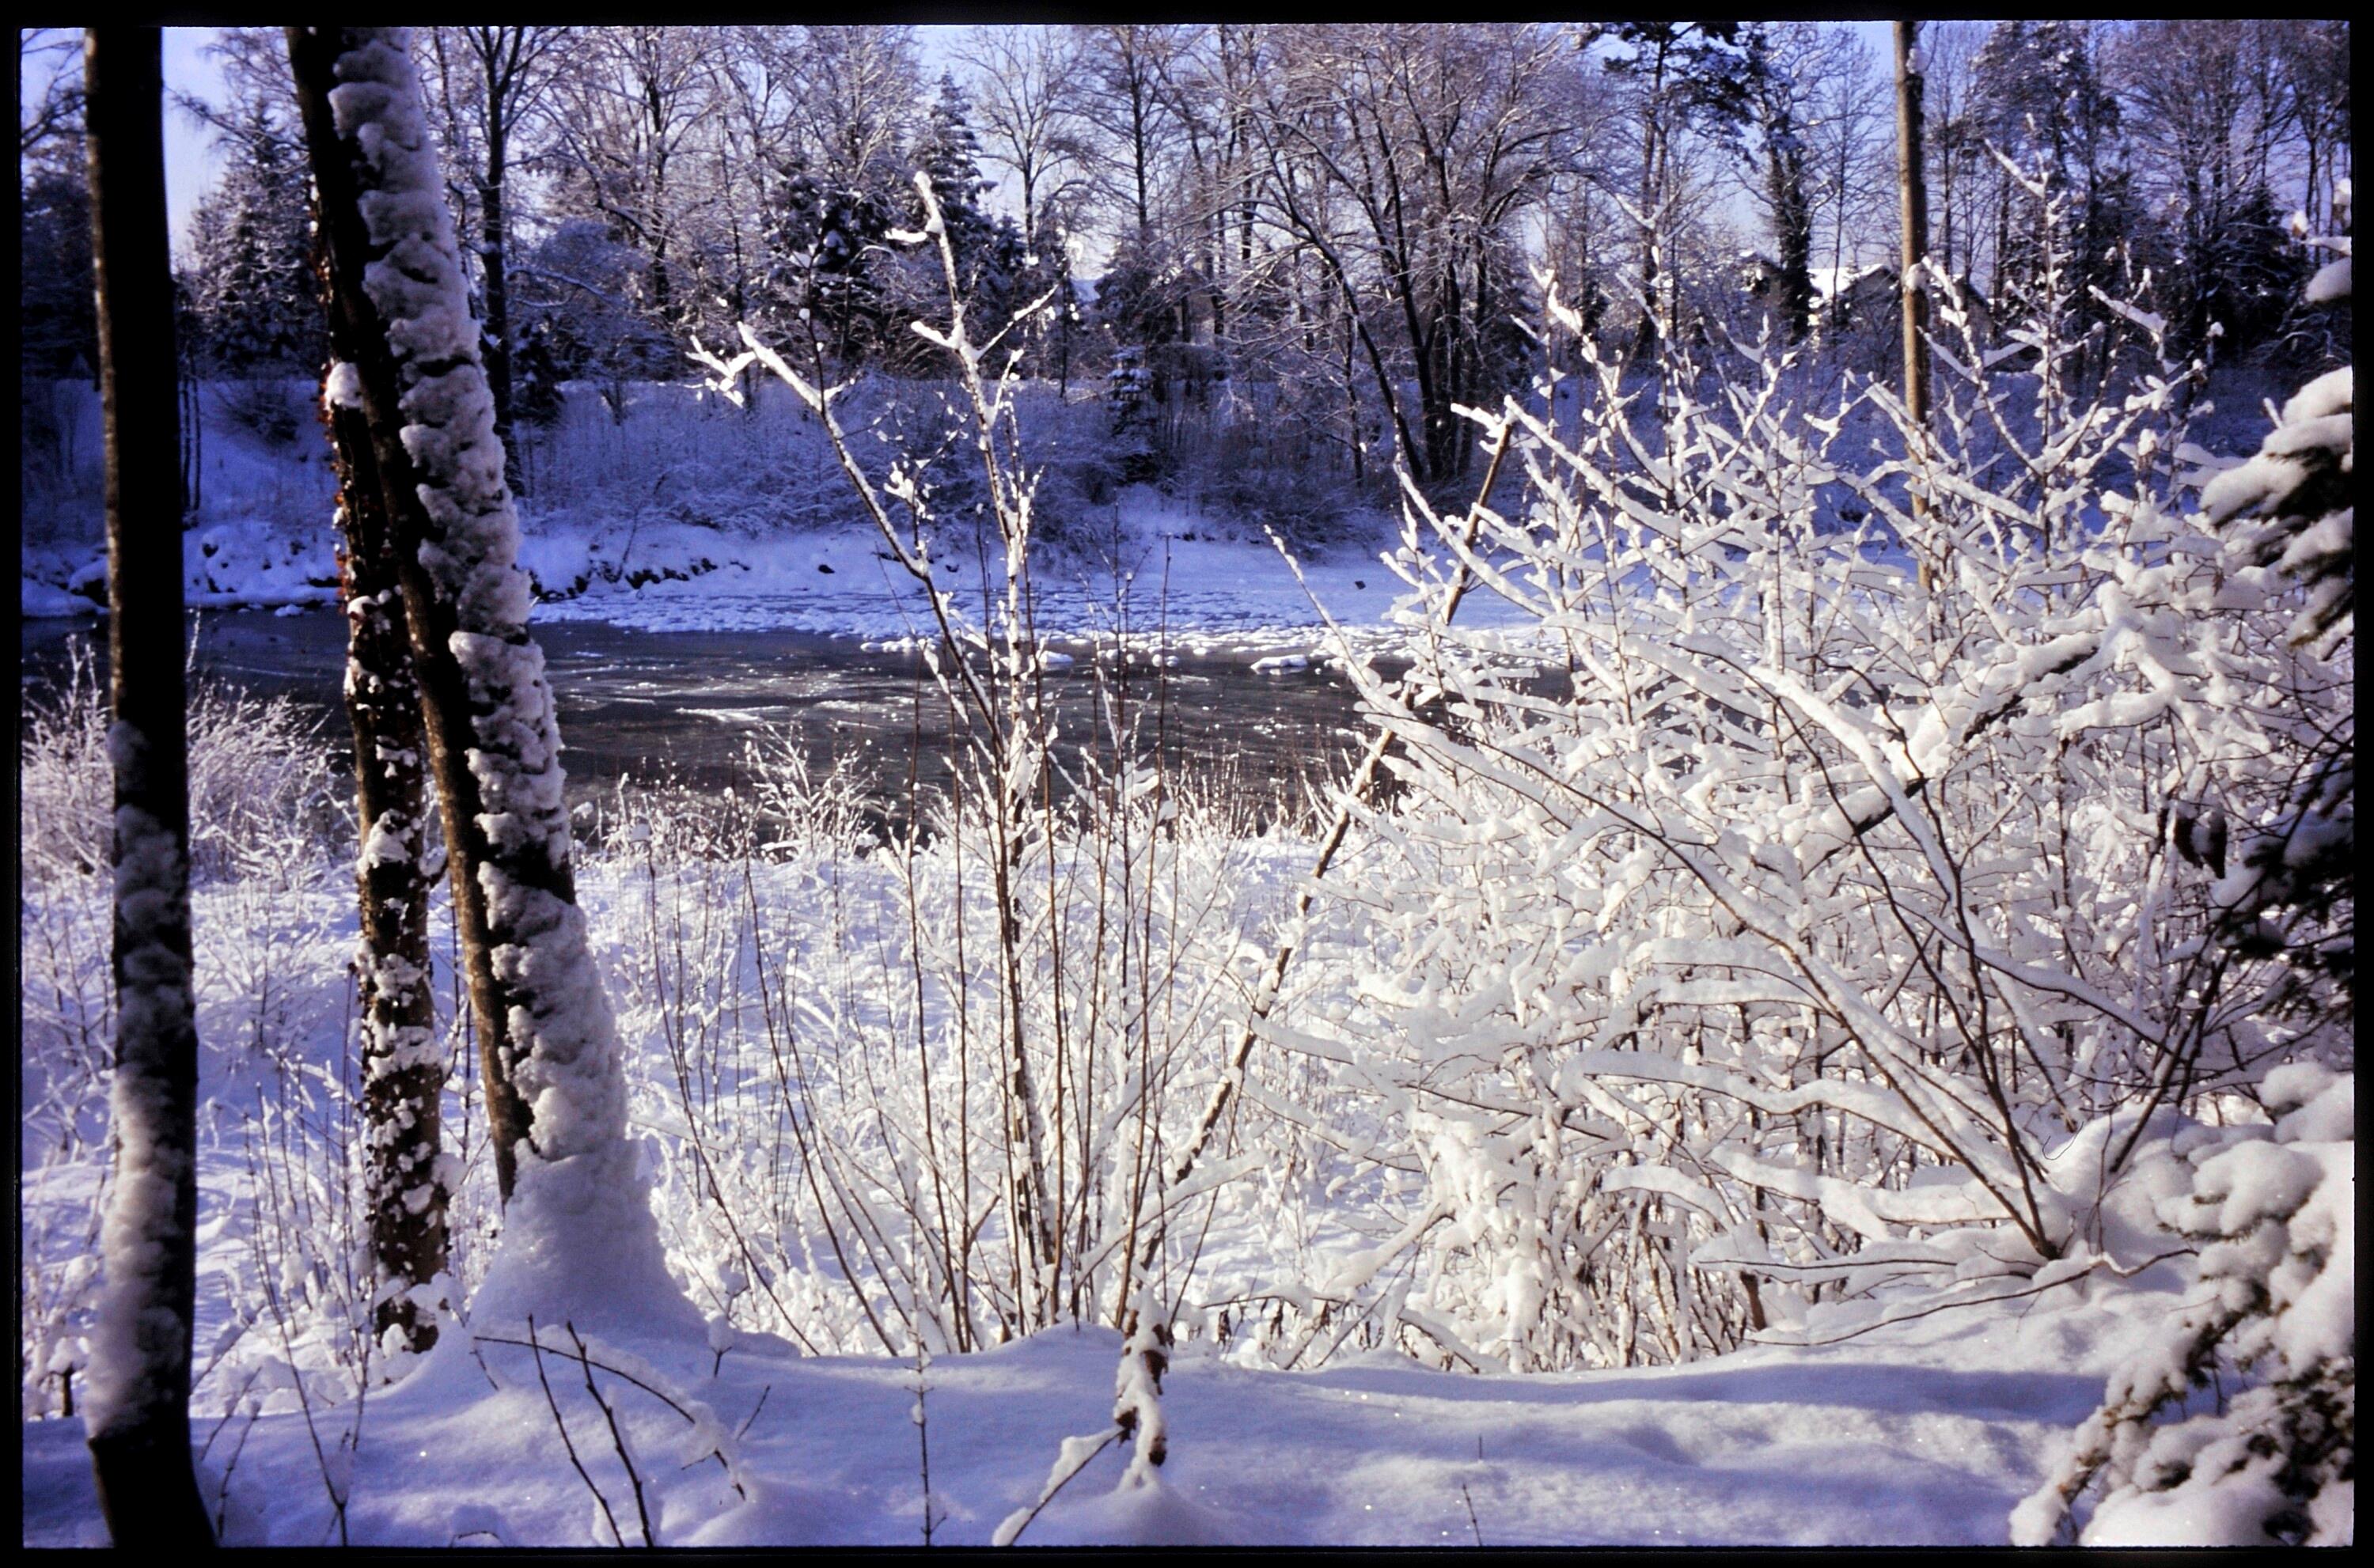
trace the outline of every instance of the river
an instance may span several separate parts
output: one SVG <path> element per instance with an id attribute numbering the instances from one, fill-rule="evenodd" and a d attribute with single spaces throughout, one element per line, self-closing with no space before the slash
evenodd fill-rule
<path id="1" fill-rule="evenodd" d="M 845 762 L 862 768 L 885 814 L 899 816 L 911 774 L 926 789 L 944 786 L 949 775 L 948 710 L 917 653 L 869 649 L 854 639 L 789 631 L 644 631 L 586 620 L 536 624 L 558 707 L 570 804 L 608 798 L 622 780 L 720 792 L 743 774 L 747 745 L 772 727 L 789 726 L 817 769 Z M 1316 771 L 1357 749 L 1361 739 L 1352 690 L 1340 673 L 1320 669 L 1254 671 L 1252 655 L 1184 654 L 1169 666 L 1101 664 L 1086 655 L 1046 676 L 1062 751 L 1087 745 L 1109 702 L 1135 710 L 1142 749 L 1160 734 L 1162 755 L 1179 775 L 1220 782 L 1263 812 Z M 192 614 L 195 673 L 266 696 L 286 696 L 321 720 L 325 744 L 345 756 L 346 729 L 339 705 L 345 643 L 343 618 L 323 608 L 296 614 L 214 610 Z M 65 666 L 70 638 L 95 639 L 104 658 L 103 623 L 41 620 L 23 623 L 22 657 L 28 687 L 53 679 Z"/>

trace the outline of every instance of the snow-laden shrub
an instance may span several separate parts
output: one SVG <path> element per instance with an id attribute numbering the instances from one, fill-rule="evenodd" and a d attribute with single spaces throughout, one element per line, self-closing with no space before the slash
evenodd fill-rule
<path id="1" fill-rule="evenodd" d="M 2239 1128 L 2219 1138 L 2196 1129 L 2190 1189 L 2160 1204 L 2167 1227 L 2201 1244 L 2197 1284 L 2175 1316 L 2111 1374 L 2103 1405 L 2082 1427 L 2053 1477 L 2014 1513 L 2013 1536 L 2019 1544 L 2048 1545 L 2073 1533 L 2086 1545 L 2347 1545 L 2354 1536 L 2355 1299 L 2355 1076 L 2300 1062 L 2270 1072 L 2262 1092 L 2274 1125 Z"/>
<path id="2" fill-rule="evenodd" d="M 2086 1544 L 2346 1544 L 2354 1536 L 2354 1077 L 2306 1060 L 2270 1071 L 2260 1093 L 2275 1126 L 2192 1146 L 2191 1188 L 2160 1206 L 2168 1228 L 2204 1244 L 2194 1292 L 2168 1328 L 2121 1366 L 2062 1467 L 2013 1516 L 2016 1538 L 2039 1545 L 2075 1532 Z M 2354 997 L 2354 731 L 2345 677 L 2339 711 L 2306 701 L 2281 759 L 2232 818 L 2223 805 L 2180 813 L 2174 839 L 2180 854 L 2215 875 L 2208 948 L 2282 963 L 2289 980 L 2268 996 L 2271 1012 L 2348 1023 Z M 2311 675 L 2347 666 L 2354 632 L 2354 369 L 2323 373 L 2289 401 L 2256 456 L 2211 477 L 2201 492 L 2204 515 L 2226 532 L 2225 579 L 2191 602 L 2204 614 L 2244 603 L 2268 620 L 2289 616 L 2284 640 L 2308 650 Z M 2350 296 L 2350 240 L 2319 241 L 2340 256 L 2310 282 L 2310 303 L 2345 303 Z M 2188 1415 L 2204 1386 L 2215 1390 L 2212 1409 Z"/>
<path id="3" fill-rule="evenodd" d="M 26 1126 L 25 1244 L 19 1259 L 22 1388 L 29 1416 L 66 1412 L 87 1352 L 82 1343 L 100 1278 L 95 1246 L 108 1176 L 106 1103 L 113 1070 L 110 848 L 113 780 L 106 754 L 107 690 L 88 647 L 76 641 L 56 683 L 29 690 L 19 749 L 20 1104 Z M 209 1131 L 236 1121 L 254 1091 L 283 1098 L 300 1079 L 322 1080 L 325 1070 L 311 1059 L 324 1036 L 336 1040 L 347 945 L 334 935 L 336 904 L 352 898 L 335 845 L 352 831 L 330 739 L 287 699 L 263 700 L 203 676 L 193 680 L 187 716 L 194 885 L 194 952 L 208 1089 L 226 1102 Z M 281 1139 L 281 1178 L 319 1188 L 331 1167 Z M 328 1257 L 336 1249 L 321 1227 L 292 1211 L 287 1224 L 254 1233 L 307 1238 Z M 314 1104 L 311 1134 L 318 1142 L 324 1119 Z"/>
<path id="4" fill-rule="evenodd" d="M 209 677 L 192 676 L 187 708 L 188 765 L 193 872 L 198 882 L 287 864 L 288 853 L 326 850 L 351 824 L 340 818 L 346 805 L 333 737 L 288 697 L 263 698 Z M 100 666 L 85 642 L 70 641 L 63 678 L 52 685 L 29 690 L 20 753 L 20 838 L 27 881 L 45 883 L 103 870 L 109 861 L 113 787 L 105 749 L 108 697 Z"/>
<path id="5" fill-rule="evenodd" d="M 101 1105 L 112 1056 L 110 854 L 113 782 L 106 753 L 107 692 L 88 646 L 76 641 L 58 682 L 29 689 L 19 749 L 20 940 L 23 945 L 21 1082 L 28 1106 L 50 1135 L 74 1141 L 68 1128 Z M 264 700 L 203 678 L 193 683 L 188 724 L 193 867 L 200 899 L 220 899 L 257 878 L 283 890 L 320 870 L 336 837 L 344 803 L 326 737 L 287 699 Z"/>
<path id="6" fill-rule="evenodd" d="M 214 381 L 208 388 L 212 401 L 231 424 L 274 448 L 286 447 L 302 432 L 311 432 L 319 387 L 308 379 L 281 376 L 254 376 Z"/>
<path id="7" fill-rule="evenodd" d="M 1110 1320 L 1153 1154 L 1201 1102 L 1238 1016 L 1222 1001 L 1241 995 L 1274 852 L 1228 801 L 1143 769 L 1110 776 L 1094 754 L 1061 758 L 1082 789 L 1003 866 L 990 805 L 972 794 L 931 798 L 884 843 L 864 819 L 853 773 L 813 770 L 793 737 L 775 733 L 752 744 L 742 782 L 696 826 L 670 796 L 627 792 L 580 872 L 630 1046 L 637 1120 L 653 1129 L 654 1204 L 673 1263 L 703 1309 L 734 1328 L 782 1335 L 813 1349 L 855 1352 L 975 1349 L 1055 1319 Z M 1058 1226 L 1046 1274 L 1017 1299 L 1017 1272 L 1029 1264 L 1006 1217 L 1027 1151 L 1016 1137 L 1014 1052 L 1025 1055 Z"/>
<path id="8" fill-rule="evenodd" d="M 2349 724 L 2347 662 L 2287 642 L 2280 585 L 2221 570 L 2221 545 L 2187 505 L 2186 392 L 2198 369 L 2159 361 L 2132 387 L 2078 395 L 2085 344 L 2055 316 L 2007 333 L 2027 361 L 2016 377 L 1990 369 L 1969 338 L 1942 359 L 1938 416 L 1920 432 L 1884 387 L 1864 393 L 1895 439 L 1859 451 L 1774 363 L 1700 401 L 1684 367 L 1653 426 L 1627 408 L 1639 395 L 1582 344 L 1597 392 L 1556 424 L 1516 404 L 1475 421 L 1527 479 L 1519 509 L 1440 517 L 1413 491 L 1404 553 L 1421 680 L 1410 694 L 1364 673 L 1363 695 L 1403 745 L 1404 805 L 1371 821 L 1383 848 L 1351 895 L 1384 943 L 1354 1012 L 1316 1029 L 1396 1126 L 1390 1148 L 1426 1177 L 1373 1220 L 1388 1254 L 1416 1244 L 1425 1277 L 1401 1308 L 1520 1368 L 1689 1358 L 1757 1333 L 1805 1335 L 1813 1305 L 1926 1281 L 1967 1300 L 2110 1247 L 2101 1207 L 2133 1171 L 2152 1113 L 2254 1087 L 2278 1060 L 2349 1055 L 2330 976 L 2304 972 L 2286 943 L 2246 949 L 2216 936 L 2223 873 L 2194 823 L 2272 824 L 2304 738 Z M 2123 1117 L 2086 1184 L 2058 1178 L 2054 1147 L 2112 1115 Z M 1443 625 L 1465 593 L 1498 600 L 1496 626 Z M 2165 341 L 2155 318 L 2113 306 L 2147 343 Z M 1948 292 L 1943 343 L 1968 323 Z M 2300 1003 L 2291 1024 L 2266 1016 L 2281 995 Z"/>

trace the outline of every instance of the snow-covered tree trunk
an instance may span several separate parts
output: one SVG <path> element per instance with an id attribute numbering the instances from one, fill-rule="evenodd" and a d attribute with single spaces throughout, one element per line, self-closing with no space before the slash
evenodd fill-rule
<path id="1" fill-rule="evenodd" d="M 615 1029 L 575 901 L 557 728 L 541 652 L 528 634 L 529 580 L 516 562 L 519 534 L 464 279 L 405 29 L 298 28 L 288 32 L 338 306 L 367 325 L 353 365 L 385 497 L 424 719 L 430 771 L 439 786 L 462 952 L 478 1029 L 499 1187 L 506 1200 L 504 1244 L 473 1305 L 478 1315 L 691 1316 L 668 1277 L 625 1128 L 626 1089 Z"/>
<path id="2" fill-rule="evenodd" d="M 116 1545 L 159 1549 L 212 1544 L 190 1456 L 188 1409 L 195 1287 L 197 1039 L 192 982 L 179 478 L 177 392 L 172 378 L 133 369 L 174 363 L 174 326 L 163 176 L 161 37 L 156 29 L 93 28 L 86 35 L 87 117 L 105 450 L 110 617 L 111 724 L 108 747 L 114 776 L 112 976 L 117 1004 L 111 1120 L 117 1177 L 100 1233 L 106 1277 L 93 1338 L 85 1416 L 101 1510 Z"/>
<path id="3" fill-rule="evenodd" d="M 439 1164 L 443 1058 L 435 1036 L 429 940 L 429 892 L 434 870 L 429 851 L 425 738 L 384 495 L 354 366 L 363 348 L 364 324 L 341 309 L 325 252 L 317 246 L 332 356 L 322 410 L 339 481 L 341 595 L 348 620 L 348 658 L 343 692 L 354 745 L 359 852 L 357 866 L 360 935 L 356 960 L 361 1011 L 366 1174 L 375 1291 L 374 1330 L 383 1338 L 393 1328 L 404 1348 L 423 1352 L 435 1342 L 436 1324 L 409 1293 L 432 1282 L 447 1265 L 449 1186 Z"/>

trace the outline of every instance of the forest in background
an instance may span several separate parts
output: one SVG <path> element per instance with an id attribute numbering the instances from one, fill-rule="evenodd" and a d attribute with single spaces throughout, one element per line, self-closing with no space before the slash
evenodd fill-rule
<path id="1" fill-rule="evenodd" d="M 1768 333 L 1844 403 L 1854 382 L 1896 376 L 1896 152 L 1888 64 L 1854 29 L 1813 23 L 983 27 L 955 34 L 933 72 L 912 28 L 424 28 L 417 43 L 505 442 L 559 415 L 565 383 L 589 384 L 620 419 L 638 383 L 689 381 L 694 345 L 730 349 L 746 321 L 827 380 L 870 369 L 910 381 L 941 377 L 936 352 L 905 328 L 938 294 L 935 266 L 891 237 L 920 222 L 911 171 L 933 176 L 976 321 L 1044 303 L 1003 341 L 1024 375 L 1109 402 L 1108 429 L 1070 481 L 1099 501 L 1120 483 L 1173 478 L 1306 544 L 1339 538 L 1363 503 L 1391 510 L 1397 459 L 1429 495 L 1458 487 L 1475 461 L 1455 408 L 1489 405 L 1549 368 L 1548 285 L 1602 348 L 1645 369 L 1663 330 L 1717 372 Z M 2347 318 L 2298 305 L 2311 259 L 2289 218 L 2323 233 L 2351 163 L 2346 21 L 1929 23 L 1922 54 L 1933 263 L 1971 310 L 1983 354 L 2048 296 L 2065 298 L 2090 351 L 2074 371 L 2091 383 L 2142 355 L 2141 337 L 2095 290 L 2166 319 L 2174 354 L 2268 370 L 2275 386 L 2346 339 Z M 266 433 L 286 438 L 297 417 L 273 380 L 317 374 L 325 351 L 307 256 L 307 181 L 288 66 L 271 29 L 224 29 L 214 45 L 227 90 L 217 102 L 182 95 L 177 111 L 219 143 L 224 167 L 178 253 L 182 378 Z M 22 372 L 30 383 L 96 364 L 73 72 L 20 111 Z M 20 29 L 20 60 L 35 76 L 67 33 Z M 60 443 L 27 397 L 28 454 Z"/>

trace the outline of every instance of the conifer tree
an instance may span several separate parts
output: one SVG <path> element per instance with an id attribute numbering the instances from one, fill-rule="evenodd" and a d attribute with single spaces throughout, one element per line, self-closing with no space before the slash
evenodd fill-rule
<path id="1" fill-rule="evenodd" d="M 306 176 L 287 131 L 264 105 L 246 105 L 241 110 L 224 177 L 199 207 L 194 220 L 192 294 L 203 357 L 218 374 L 311 372 L 322 362 L 323 327 L 313 298 Z"/>
<path id="2" fill-rule="evenodd" d="M 1014 310 L 1024 302 L 1016 297 L 1024 267 L 1021 233 L 1011 219 L 991 215 L 981 202 L 992 184 L 981 175 L 979 141 L 970 127 L 965 98 L 951 76 L 944 75 L 923 134 L 910 155 L 912 165 L 930 178 L 956 262 L 958 281 L 969 315 L 984 325 L 983 340 L 1005 327 Z M 913 294 L 915 313 L 923 315 L 945 289 L 935 266 L 918 266 Z M 926 220 L 919 203 L 911 197 L 908 228 L 922 228 Z"/>

